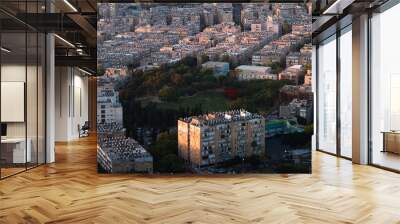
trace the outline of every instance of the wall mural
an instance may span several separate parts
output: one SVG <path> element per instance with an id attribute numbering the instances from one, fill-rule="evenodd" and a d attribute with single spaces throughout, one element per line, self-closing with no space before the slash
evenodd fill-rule
<path id="1" fill-rule="evenodd" d="M 99 173 L 157 173 L 224 174 L 253 173 L 311 173 L 311 138 L 313 131 L 313 95 L 311 87 L 311 59 L 312 55 L 310 10 L 305 4 L 255 3 L 183 3 L 179 4 L 143 3 L 98 3 L 98 71 L 102 74 L 98 79 L 97 117 L 98 139 L 97 159 Z"/>

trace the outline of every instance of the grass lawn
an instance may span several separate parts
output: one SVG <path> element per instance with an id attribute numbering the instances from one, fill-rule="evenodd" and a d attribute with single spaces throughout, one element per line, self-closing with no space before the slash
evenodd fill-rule
<path id="1" fill-rule="evenodd" d="M 182 97 L 179 98 L 177 102 L 162 102 L 158 104 L 159 109 L 160 108 L 167 108 L 165 109 L 174 108 L 178 108 L 179 106 L 192 108 L 200 104 L 202 105 L 202 110 L 205 111 L 211 112 L 212 111 L 224 111 L 228 109 L 228 99 L 226 99 L 223 93 L 224 92 L 219 92 L 215 90 L 208 90 L 206 91 L 200 92 L 192 96 Z"/>

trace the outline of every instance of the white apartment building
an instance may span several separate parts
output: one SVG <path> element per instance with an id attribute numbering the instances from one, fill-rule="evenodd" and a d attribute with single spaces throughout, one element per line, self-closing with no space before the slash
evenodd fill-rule
<path id="1" fill-rule="evenodd" d="M 264 66 L 246 65 L 240 65 L 242 66 L 238 66 L 235 70 L 237 72 L 237 76 L 238 80 L 247 80 L 266 79 L 277 80 L 277 75 L 275 74 L 271 74 L 271 68 L 269 67 Z"/>
<path id="2" fill-rule="evenodd" d="M 97 95 L 97 123 L 114 123 L 123 124 L 123 110 L 122 106 L 119 101 L 118 92 L 114 91 L 113 84 L 108 82 L 105 79 L 101 80 L 101 78 L 98 82 Z"/>

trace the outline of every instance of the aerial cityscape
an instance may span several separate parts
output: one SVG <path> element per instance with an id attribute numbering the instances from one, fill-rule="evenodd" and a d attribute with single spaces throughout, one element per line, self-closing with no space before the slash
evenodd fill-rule
<path id="1" fill-rule="evenodd" d="M 313 101 L 311 65 L 312 56 L 311 33 L 311 9 L 304 4 L 284 3 L 182 3 L 171 4 L 150 3 L 98 3 L 97 54 L 98 59 L 97 112 L 98 145 L 97 149 L 98 171 L 102 173 L 191 173 L 195 174 L 278 173 L 311 173 L 311 138 L 313 131 Z"/>

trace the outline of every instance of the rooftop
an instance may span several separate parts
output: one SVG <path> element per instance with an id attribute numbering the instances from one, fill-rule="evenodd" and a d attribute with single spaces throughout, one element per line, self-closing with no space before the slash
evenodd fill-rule
<path id="1" fill-rule="evenodd" d="M 261 72 L 268 72 L 269 69 L 270 71 L 270 67 L 263 66 L 249 65 L 241 65 L 235 68 L 238 70 L 247 70 Z"/>
<path id="2" fill-rule="evenodd" d="M 201 126 L 211 126 L 221 124 L 229 123 L 239 121 L 245 121 L 255 119 L 264 119 L 261 115 L 253 113 L 251 113 L 245 110 L 241 109 L 239 110 L 234 110 L 223 112 L 215 112 L 197 116 L 187 117 L 179 120 L 192 124 L 190 125 Z"/>
<path id="3" fill-rule="evenodd" d="M 287 69 L 292 69 L 301 70 L 303 66 L 301 65 L 293 65 L 291 66 Z"/>
<path id="4" fill-rule="evenodd" d="M 204 66 L 208 66 L 221 65 L 229 65 L 229 63 L 227 62 L 211 61 L 209 61 L 202 64 Z"/>
<path id="5" fill-rule="evenodd" d="M 150 153 L 145 149 L 136 141 L 134 139 L 117 136 L 119 137 L 99 138 L 99 146 L 108 157 L 113 161 L 152 161 L 152 157 Z"/>

